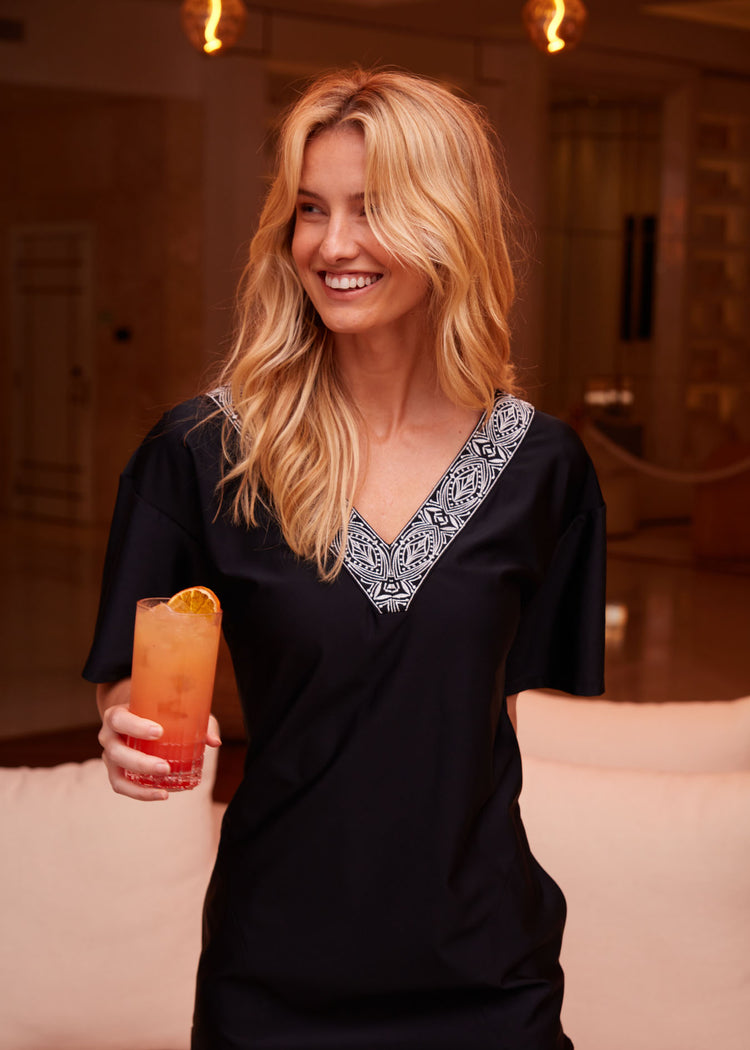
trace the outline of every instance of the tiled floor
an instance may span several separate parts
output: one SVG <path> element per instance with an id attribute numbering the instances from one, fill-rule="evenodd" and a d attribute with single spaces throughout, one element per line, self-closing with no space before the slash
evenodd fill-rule
<path id="1" fill-rule="evenodd" d="M 616 700 L 649 701 L 726 699 L 750 694 L 750 563 L 724 567 L 696 567 L 691 561 L 688 529 L 662 526 L 610 544 L 608 592 L 613 624 L 607 652 L 607 696 Z M 0 630 L 2 641 L 2 684 L 0 694 L 0 737 L 89 724 L 96 720 L 92 687 L 79 678 L 94 624 L 101 561 L 105 538 L 100 531 L 21 520 L 0 519 L 0 570 L 4 581 Z"/>

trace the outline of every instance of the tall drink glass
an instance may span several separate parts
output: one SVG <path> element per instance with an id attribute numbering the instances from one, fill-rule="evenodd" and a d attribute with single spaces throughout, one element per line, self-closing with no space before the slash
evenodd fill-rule
<path id="1" fill-rule="evenodd" d="M 156 721 L 163 726 L 163 736 L 156 741 L 128 738 L 128 747 L 165 759 L 170 765 L 170 774 L 148 775 L 126 771 L 126 777 L 136 783 L 175 791 L 193 789 L 200 781 L 212 698 L 221 624 L 221 610 L 209 614 L 180 612 L 167 607 L 167 598 L 145 598 L 137 603 L 132 671 L 130 710 L 136 715 Z"/>

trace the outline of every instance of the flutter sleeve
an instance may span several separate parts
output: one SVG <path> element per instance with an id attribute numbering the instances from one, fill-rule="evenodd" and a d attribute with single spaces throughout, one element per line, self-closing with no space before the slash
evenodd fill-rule
<path id="1" fill-rule="evenodd" d="M 104 565 L 100 602 L 93 643 L 82 675 L 93 683 L 114 681 L 130 675 L 136 601 L 144 597 L 169 596 L 184 587 L 208 582 L 209 569 L 206 563 L 202 538 L 204 514 L 193 452 L 186 438 L 196 423 L 195 415 L 182 407 L 181 413 L 176 410 L 163 417 L 133 456 L 121 476 Z"/>
<path id="2" fill-rule="evenodd" d="M 506 693 L 510 695 L 527 689 L 547 688 L 584 696 L 600 695 L 604 690 L 604 650 L 606 559 L 606 513 L 593 467 L 580 446 L 581 465 L 575 473 L 584 480 L 576 482 L 572 512 L 565 514 L 564 524 L 538 586 L 523 605 L 518 629 L 506 665 Z"/>

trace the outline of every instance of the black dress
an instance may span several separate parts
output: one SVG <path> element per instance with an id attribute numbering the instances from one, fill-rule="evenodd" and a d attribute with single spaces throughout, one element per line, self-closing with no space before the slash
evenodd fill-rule
<path id="1" fill-rule="evenodd" d="M 527 688 L 548 687 L 589 696 L 602 692 L 605 515 L 593 468 L 578 438 L 567 426 L 512 397 L 499 394 L 490 421 L 477 427 L 434 491 L 393 543 L 387 545 L 355 512 L 343 571 L 332 584 L 319 582 L 315 568 L 290 552 L 272 519 L 250 530 L 232 525 L 215 492 L 222 468 L 221 429 L 232 413 L 222 390 L 169 412 L 137 451 L 122 476 L 109 546 L 95 640 L 84 674 L 92 681 L 110 681 L 129 675 L 135 600 L 201 583 L 219 594 L 250 740 L 244 778 L 226 813 L 216 865 L 207 895 L 193 1034 L 193 1050 L 569 1050 L 559 1022 L 563 980 L 558 960 L 565 915 L 564 896 L 529 851 L 520 815 L 521 762 L 504 697 Z"/>

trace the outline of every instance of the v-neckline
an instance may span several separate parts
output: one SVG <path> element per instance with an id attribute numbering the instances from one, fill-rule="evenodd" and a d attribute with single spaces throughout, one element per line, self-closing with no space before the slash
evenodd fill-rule
<path id="1" fill-rule="evenodd" d="M 407 610 L 417 592 L 444 552 L 471 519 L 502 474 L 522 442 L 532 421 L 534 410 L 529 403 L 500 392 L 489 418 L 480 420 L 432 491 L 394 539 L 388 544 L 355 508 L 350 515 L 343 565 L 379 613 L 403 612 Z M 333 556 L 338 558 L 341 548 L 340 533 L 331 546 Z"/>
<path id="2" fill-rule="evenodd" d="M 468 445 L 475 437 L 485 422 L 484 412 L 479 418 L 469 434 L 437 480 L 430 488 L 427 494 L 415 510 L 406 520 L 392 540 L 388 541 L 381 534 L 354 505 L 352 513 L 365 524 L 386 548 L 392 549 L 406 531 L 417 516 L 421 514 L 425 505 L 445 480 L 463 454 Z"/>

